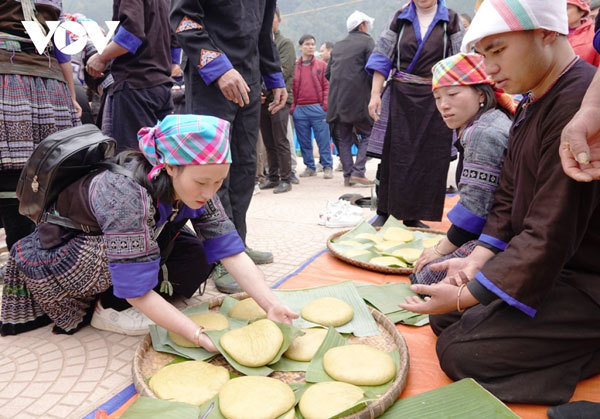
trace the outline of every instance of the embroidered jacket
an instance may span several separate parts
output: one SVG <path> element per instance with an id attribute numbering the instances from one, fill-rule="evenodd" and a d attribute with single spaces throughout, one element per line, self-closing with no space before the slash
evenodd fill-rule
<path id="1" fill-rule="evenodd" d="M 459 183 L 459 190 L 460 200 L 447 215 L 453 224 L 448 234 L 449 241 L 460 247 L 464 242 L 455 243 L 454 237 L 460 237 L 460 234 L 452 234 L 455 227 L 475 235 L 469 239 L 477 238 L 485 225 L 486 219 L 493 203 L 493 195 L 499 183 L 500 175 L 508 144 L 508 135 L 512 122 L 503 112 L 497 109 L 492 109 L 483 114 L 462 132 L 460 139 L 463 150 L 463 167 Z"/>
<path id="2" fill-rule="evenodd" d="M 208 264 L 213 263 L 223 258 L 243 252 L 245 247 L 233 224 L 229 219 L 216 195 L 202 208 L 195 210 L 183 205 L 173 220 L 169 220 L 172 213 L 172 204 L 159 202 L 157 208 L 147 190 L 128 177 L 108 171 L 105 171 L 94 177 L 89 184 L 89 205 L 102 231 L 115 295 L 120 298 L 135 298 L 143 295 L 157 285 L 160 265 L 160 251 L 157 241 L 158 231 L 169 221 L 175 223 L 186 219 L 190 220 L 198 237 L 202 240 Z"/>

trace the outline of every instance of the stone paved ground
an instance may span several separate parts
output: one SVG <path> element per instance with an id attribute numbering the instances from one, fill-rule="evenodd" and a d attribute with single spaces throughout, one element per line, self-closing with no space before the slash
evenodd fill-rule
<path id="1" fill-rule="evenodd" d="M 130 337 L 102 331 L 87 327 L 72 336 L 52 334 L 50 325 L 18 336 L 0 338 L 0 418 L 81 418 L 109 399 L 132 382 L 131 373 L 132 358 L 140 337 Z M 325 207 L 326 200 L 334 200 L 343 193 L 371 194 L 368 188 L 344 188 L 341 173 L 335 172 L 334 180 L 324 180 L 321 175 L 303 180 L 288 193 L 275 195 L 270 191 L 262 191 L 254 196 L 248 215 L 248 244 L 255 249 L 273 251 L 275 258 L 275 263 L 261 266 L 268 282 L 272 284 L 296 269 L 307 259 L 325 247 L 326 238 L 338 230 L 317 226 L 318 211 Z M 196 296 L 180 304 L 196 304 L 218 294 L 211 282 L 204 296 Z M 373 160 L 368 163 L 368 176 L 373 179 L 377 162 Z M 370 218 L 374 214 L 364 209 L 364 218 Z M 0 255 L 0 262 L 6 257 L 5 253 Z M 0 242 L 4 232 L 0 229 Z"/>

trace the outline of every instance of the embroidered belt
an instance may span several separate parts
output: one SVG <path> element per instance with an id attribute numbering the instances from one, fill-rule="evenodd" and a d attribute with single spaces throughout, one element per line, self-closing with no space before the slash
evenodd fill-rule
<path id="1" fill-rule="evenodd" d="M 392 78 L 396 81 L 409 84 L 426 85 L 432 85 L 432 79 L 415 75 L 414 74 L 406 73 L 401 71 L 397 71 Z"/>

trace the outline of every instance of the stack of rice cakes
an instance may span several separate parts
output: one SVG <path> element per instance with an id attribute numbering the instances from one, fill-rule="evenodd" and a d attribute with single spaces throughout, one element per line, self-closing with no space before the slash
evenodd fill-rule
<path id="1" fill-rule="evenodd" d="M 412 268 L 422 252 L 424 248 L 435 246 L 444 236 L 442 234 L 411 230 L 399 221 L 390 216 L 387 222 L 379 231 L 366 222 L 361 223 L 360 225 L 331 241 L 332 248 L 342 256 L 356 261 L 387 268 Z"/>
<path id="2" fill-rule="evenodd" d="M 288 384 L 274 378 L 258 376 L 245 376 L 232 378 L 226 368 L 201 361 L 187 361 L 165 366 L 149 380 L 149 386 L 159 398 L 193 404 L 200 406 L 218 395 L 218 405 L 221 415 L 227 419 L 292 419 L 296 417 L 295 412 L 296 398 L 292 389 Z M 390 355 L 374 347 L 360 344 L 330 348 L 323 356 L 324 371 L 335 380 L 313 384 L 305 390 L 297 405 L 304 419 L 329 418 L 350 409 L 366 397 L 359 385 L 380 385 L 392 381 L 396 374 L 396 366 Z M 219 342 L 221 346 L 236 362 L 249 367 L 256 367 L 270 364 L 282 348 L 283 340 L 282 332 L 276 323 L 265 318 L 266 314 L 253 299 L 247 298 L 235 304 L 228 313 L 230 317 L 243 318 L 252 322 L 246 326 L 228 331 L 221 336 Z M 347 303 L 332 296 L 313 300 L 302 308 L 301 314 L 304 319 L 323 326 L 341 326 L 351 321 L 355 310 Z M 294 361 L 311 362 L 327 335 L 327 329 L 316 327 L 301 330 L 304 334 L 293 339 L 282 355 Z M 208 312 L 189 316 L 198 324 L 208 329 L 224 329 L 228 328 L 227 317 L 219 313 Z M 192 343 L 180 336 L 170 333 L 169 337 L 183 346 Z"/>

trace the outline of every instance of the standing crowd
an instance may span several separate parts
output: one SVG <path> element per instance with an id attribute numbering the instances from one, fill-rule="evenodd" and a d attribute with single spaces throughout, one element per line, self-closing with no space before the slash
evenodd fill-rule
<path id="1" fill-rule="evenodd" d="M 409 227 L 429 228 L 424 222 L 442 220 L 449 163 L 457 158 L 458 202 L 447 215 L 452 224 L 445 238 L 422 253 L 411 276 L 414 291 L 427 297 L 398 302 L 402 308 L 430 314 L 441 368 L 453 379 L 472 377 L 505 402 L 559 404 L 568 401 L 579 381 L 600 373 L 600 266 L 596 257 L 600 246 L 600 89 L 600 35 L 587 0 L 478 0 L 474 19 L 447 8 L 443 0 L 411 0 L 392 15 L 389 24 L 376 40 L 369 35 L 374 19 L 357 10 L 346 19 L 347 36 L 335 43 L 323 42 L 318 59 L 316 38 L 308 33 L 298 39 L 299 58 L 294 43 L 280 32 L 281 16 L 275 0 L 208 2 L 193 0 L 114 0 L 112 20 L 121 22 L 113 38 L 101 54 L 88 45 L 81 56 L 89 91 L 101 99 L 96 125 L 116 142 L 119 154 L 109 160 L 114 169 L 92 171 L 60 192 L 53 208 L 59 215 L 96 228 L 96 234 L 46 222 L 37 225 L 18 213 L 19 202 L 13 195 L 22 169 L 39 142 L 52 133 L 70 132 L 82 122 L 69 58 L 51 44 L 39 55 L 20 22 L 33 19 L 47 30 L 47 21 L 60 19 L 61 0 L 5 0 L 0 6 L 0 213 L 11 255 L 5 270 L 0 325 L 1 335 L 18 334 L 53 322 L 55 333 L 73 333 L 87 325 L 126 334 L 144 334 L 152 321 L 214 352 L 215 348 L 203 331 L 168 302 L 172 294 L 190 298 L 210 277 L 222 293 L 247 291 L 273 320 L 290 323 L 297 315 L 276 299 L 256 265 L 273 262 L 272 252 L 248 248 L 246 218 L 258 175 L 264 178 L 258 187 L 280 195 L 321 172 L 326 180 L 334 177 L 333 143 L 338 153 L 344 185 L 377 187 L 377 227 L 393 216 Z M 375 181 L 366 178 L 365 165 L 368 157 L 380 159 Z M 296 176 L 296 149 L 290 128 L 293 124 L 305 169 Z M 257 172 L 257 144 L 263 143 L 267 155 Z M 181 92 L 174 114 L 173 82 Z M 317 144 L 319 161 L 315 161 L 312 138 Z"/>

